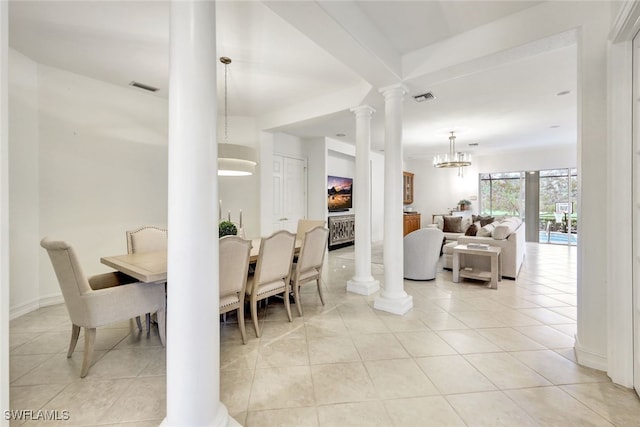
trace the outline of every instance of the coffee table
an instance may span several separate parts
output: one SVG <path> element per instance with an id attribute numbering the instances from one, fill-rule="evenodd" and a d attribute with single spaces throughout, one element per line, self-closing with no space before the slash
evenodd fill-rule
<path id="1" fill-rule="evenodd" d="M 488 246 L 487 248 L 471 248 L 466 244 L 459 244 L 453 248 L 453 282 L 458 283 L 461 278 L 467 278 L 486 281 L 489 282 L 488 287 L 494 289 L 498 289 L 498 283 L 501 279 L 501 256 L 501 247 Z M 490 271 L 461 267 L 460 264 L 460 254 L 476 256 L 487 256 L 491 258 L 491 267 Z"/>

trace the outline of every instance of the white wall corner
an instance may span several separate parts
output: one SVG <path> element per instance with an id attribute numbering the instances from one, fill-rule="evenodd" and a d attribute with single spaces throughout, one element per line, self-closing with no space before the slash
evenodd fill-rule
<path id="1" fill-rule="evenodd" d="M 577 333 L 575 336 L 575 347 L 574 347 L 577 360 L 579 364 L 590 368 L 602 371 L 607 372 L 608 365 L 607 356 L 605 355 L 592 352 L 584 348 L 580 343 Z"/>

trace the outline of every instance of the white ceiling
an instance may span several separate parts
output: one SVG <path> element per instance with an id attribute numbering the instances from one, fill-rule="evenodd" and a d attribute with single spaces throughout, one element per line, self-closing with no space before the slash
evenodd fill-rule
<path id="1" fill-rule="evenodd" d="M 429 1 L 288 2 L 230 1 L 217 3 L 217 56 L 230 56 L 234 62 L 229 66 L 229 106 L 231 115 L 265 117 L 278 111 L 294 111 L 313 104 L 315 99 L 344 93 L 366 81 L 372 88 L 364 100 L 379 110 L 374 119 L 374 148 L 382 148 L 384 102 L 376 89 L 380 74 L 370 73 L 370 62 L 351 61 L 340 32 L 351 22 L 359 24 L 346 32 L 355 37 L 354 45 L 367 47 L 367 40 L 381 52 L 383 77 L 397 75 L 400 66 L 394 68 L 393 61 L 408 53 L 519 12 L 540 2 L 514 1 Z M 475 72 L 433 82 L 420 76 L 404 81 L 413 96 L 428 89 L 436 95 L 436 100 L 418 103 L 409 97 L 405 104 L 404 127 L 404 148 L 406 156 L 419 157 L 448 149 L 447 132 L 456 130 L 458 149 L 466 149 L 469 142 L 481 143 L 473 151 L 478 154 L 548 145 L 576 143 L 576 60 L 575 45 L 565 44 L 480 68 Z M 10 2 L 10 45 L 37 62 L 122 86 L 133 80 L 161 88 L 155 96 L 168 96 L 169 2 L 68 1 L 19 1 Z M 301 136 L 331 136 L 346 132 L 346 142 L 354 139 L 354 119 L 347 106 L 323 113 L 318 117 L 312 114 L 278 125 L 277 129 Z M 218 82 L 220 107 L 222 103 L 224 69 L 220 63 Z M 572 90 L 568 96 L 555 96 L 563 90 Z"/>

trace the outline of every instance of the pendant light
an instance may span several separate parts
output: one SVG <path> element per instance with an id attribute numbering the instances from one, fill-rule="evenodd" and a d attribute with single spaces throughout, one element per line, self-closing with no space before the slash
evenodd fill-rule
<path id="1" fill-rule="evenodd" d="M 220 62 L 224 63 L 225 69 L 224 92 L 224 104 L 225 108 L 224 115 L 224 143 L 218 143 L 218 176 L 245 176 L 252 175 L 257 164 L 255 151 L 252 147 L 241 145 L 228 143 L 228 65 L 232 62 L 230 58 L 226 57 L 220 57 Z"/>
<path id="2" fill-rule="evenodd" d="M 447 154 L 435 156 L 433 163 L 436 168 L 459 168 L 459 176 L 463 176 L 463 167 L 471 165 L 471 157 L 470 153 L 458 152 L 455 147 L 455 138 L 454 131 L 451 131 L 449 136 L 450 150 Z"/>

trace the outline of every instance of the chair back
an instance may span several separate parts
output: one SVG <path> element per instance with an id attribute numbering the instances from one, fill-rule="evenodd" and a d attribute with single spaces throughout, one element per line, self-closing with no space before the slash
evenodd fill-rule
<path id="1" fill-rule="evenodd" d="M 289 277 L 295 247 L 296 235 L 285 230 L 280 230 L 268 237 L 261 240 L 260 251 L 256 266 L 256 270 L 254 280 L 254 286 L 279 280 Z"/>
<path id="2" fill-rule="evenodd" d="M 62 241 L 52 241 L 45 237 L 41 241 L 41 246 L 46 249 L 53 266 L 60 287 L 72 322 L 78 325 L 82 324 L 81 319 L 85 319 L 87 308 L 80 296 L 93 292 L 86 277 L 83 272 L 74 250 L 69 243 Z"/>
<path id="3" fill-rule="evenodd" d="M 243 295 L 246 284 L 250 257 L 251 241 L 235 236 L 225 236 L 219 239 L 219 264 L 220 296 L 222 297 L 236 293 Z"/>
<path id="4" fill-rule="evenodd" d="M 319 226 L 323 227 L 327 221 L 323 220 L 319 220 L 299 219 L 297 226 L 296 238 L 302 240 L 305 238 L 306 232 L 314 228 Z"/>
<path id="5" fill-rule="evenodd" d="M 323 265 L 328 239 L 329 230 L 321 226 L 317 226 L 306 232 L 303 245 L 297 263 L 297 274 L 313 269 L 320 269 Z"/>
<path id="6" fill-rule="evenodd" d="M 421 228 L 406 235 L 403 240 L 404 262 L 404 277 L 408 279 L 417 280 L 430 280 L 436 277 L 438 261 L 440 256 L 440 252 L 443 242 L 444 234 L 439 228 Z"/>
<path id="7" fill-rule="evenodd" d="M 154 226 L 143 226 L 133 230 L 126 231 L 127 243 L 127 250 L 129 254 L 144 252 L 151 252 L 165 250 L 167 249 L 167 229 Z"/>

